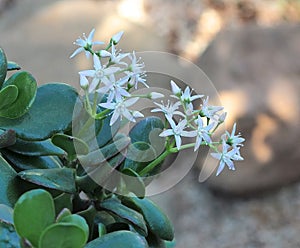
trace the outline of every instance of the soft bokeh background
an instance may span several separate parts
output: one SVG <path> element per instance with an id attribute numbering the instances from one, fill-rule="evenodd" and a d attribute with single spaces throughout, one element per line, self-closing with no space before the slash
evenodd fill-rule
<path id="1" fill-rule="evenodd" d="M 36 78 L 40 84 L 56 81 L 65 82 L 77 86 L 79 70 L 85 69 L 89 66 L 83 55 L 70 62 L 69 57 L 74 48 L 71 43 L 83 32 L 88 33 L 94 26 L 97 31 L 95 35 L 97 40 L 108 40 L 111 35 L 121 30 L 126 31 L 121 46 L 123 50 L 149 51 L 164 51 L 179 55 L 195 63 L 207 74 L 218 91 L 221 100 L 229 113 L 228 127 L 236 120 L 239 129 L 247 139 L 243 153 L 245 161 L 237 165 L 237 171 L 233 173 L 227 171 L 218 177 L 212 176 L 208 181 L 199 184 L 198 177 L 202 162 L 200 157 L 195 167 L 184 179 L 169 191 L 153 197 L 169 215 L 175 226 L 178 247 L 201 248 L 227 247 L 268 248 L 289 248 L 300 247 L 300 91 L 300 0 L 121 0 L 110 1 L 96 0 L 0 0 L 0 46 L 4 48 L 9 59 L 16 61 L 26 70 L 30 71 Z"/>

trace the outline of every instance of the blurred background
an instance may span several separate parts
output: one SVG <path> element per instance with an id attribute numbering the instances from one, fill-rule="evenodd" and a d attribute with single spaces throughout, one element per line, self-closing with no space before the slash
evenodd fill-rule
<path id="1" fill-rule="evenodd" d="M 116 0 L 112 1 L 94 0 L 0 0 L 0 45 L 5 51 L 9 60 L 15 61 L 34 75 L 40 84 L 56 81 L 69 83 L 77 87 L 79 81 L 77 72 L 90 66 L 82 55 L 71 61 L 68 59 L 74 48 L 72 42 L 84 32 L 89 33 L 92 28 L 96 28 L 95 39 L 107 41 L 113 34 L 121 30 L 126 31 L 120 47 L 125 51 L 164 51 L 181 56 L 196 64 L 207 74 L 218 91 L 220 99 L 228 112 L 228 128 L 234 122 L 238 122 L 238 129 L 247 139 L 242 154 L 246 160 L 236 165 L 237 169 L 234 173 L 226 170 L 218 177 L 212 176 L 202 184 L 197 181 L 202 164 L 201 157 L 185 178 L 172 189 L 153 198 L 167 212 L 174 223 L 178 247 L 199 248 L 233 248 L 237 247 L 254 248 L 291 248 L 300 247 L 300 52 L 300 0 Z"/>

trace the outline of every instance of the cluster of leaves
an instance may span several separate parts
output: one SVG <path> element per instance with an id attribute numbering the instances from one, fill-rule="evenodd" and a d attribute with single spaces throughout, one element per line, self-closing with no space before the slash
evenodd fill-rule
<path id="1" fill-rule="evenodd" d="M 164 151 L 165 138 L 158 138 L 154 147 L 148 138 L 154 133 L 158 135 L 164 128 L 163 122 L 158 117 L 147 117 L 135 125 L 129 133 L 129 137 L 119 134 L 120 121 L 116 121 L 113 126 L 110 126 L 111 115 L 102 120 L 94 120 L 86 111 L 85 102 L 71 86 L 59 83 L 52 83 L 37 87 L 36 79 L 26 71 L 16 72 L 7 78 L 7 71 L 21 69 L 18 65 L 12 62 L 7 62 L 4 52 L 0 49 L 0 202 L 0 247 L 41 247 L 71 248 L 133 247 L 137 248 L 152 247 L 172 247 L 174 238 L 173 227 L 165 214 L 150 200 L 144 197 L 146 178 L 139 175 L 140 171 Z M 98 103 L 96 113 L 104 112 Z M 101 103 L 105 97 L 98 97 L 97 101 Z M 149 171 L 148 175 L 153 175 L 158 171 Z"/>

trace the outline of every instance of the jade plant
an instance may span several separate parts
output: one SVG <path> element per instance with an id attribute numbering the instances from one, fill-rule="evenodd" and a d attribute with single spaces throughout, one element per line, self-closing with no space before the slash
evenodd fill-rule
<path id="1" fill-rule="evenodd" d="M 112 37 L 106 46 L 101 42 L 93 42 L 94 30 L 87 37 L 79 38 L 73 43 L 79 47 L 71 56 L 72 58 L 82 51 L 93 60 L 94 69 L 79 71 L 81 92 L 68 85 L 61 83 L 49 83 L 38 87 L 35 79 L 29 72 L 21 71 L 20 65 L 7 60 L 4 50 L 0 49 L 0 237 L 0 247 L 71 248 L 118 248 L 175 247 L 173 227 L 165 213 L 153 202 L 145 196 L 145 188 L 165 168 L 164 161 L 169 155 L 185 149 L 198 150 L 200 146 L 208 146 L 215 151 L 211 155 L 220 161 L 217 176 L 227 164 L 229 169 L 234 170 L 234 161 L 242 160 L 240 149 L 244 140 L 239 134 L 235 134 L 235 124 L 231 133 L 225 132 L 218 141 L 213 141 L 213 134 L 224 121 L 226 116 L 222 107 L 208 105 L 208 97 L 196 94 L 188 87 L 183 90 L 171 80 L 172 99 L 168 101 L 157 101 L 165 96 L 157 92 L 151 92 L 143 95 L 134 93 L 138 88 L 148 86 L 145 76 L 144 65 L 134 53 L 122 53 L 116 48 L 124 32 L 118 33 Z M 134 106 L 141 99 L 147 99 L 154 102 L 153 116 L 144 117 L 141 111 L 134 110 Z M 183 144 L 182 137 L 189 137 L 193 142 Z M 198 100 L 202 100 L 200 106 L 195 106 Z M 103 46 L 103 48 L 96 50 L 95 46 Z"/>

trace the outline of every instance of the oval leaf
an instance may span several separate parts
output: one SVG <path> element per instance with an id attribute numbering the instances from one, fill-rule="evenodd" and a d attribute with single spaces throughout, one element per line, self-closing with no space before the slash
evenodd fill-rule
<path id="1" fill-rule="evenodd" d="M 89 148 L 85 142 L 78 138 L 63 134 L 55 134 L 51 139 L 53 143 L 54 144 L 62 149 L 67 152 L 68 156 L 71 158 L 78 155 L 84 155 L 88 154 L 89 150 Z"/>
<path id="2" fill-rule="evenodd" d="M 10 105 L 14 103 L 18 96 L 18 88 L 14 85 L 11 85 L 7 86 L 0 91 L 0 110 L 4 109 L 4 108 L 9 106 Z"/>
<path id="3" fill-rule="evenodd" d="M 2 156 L 0 156 L 0 171 L 1 169 L 0 178 L 0 204 L 4 204 L 13 207 L 14 204 L 17 200 L 20 194 L 19 193 L 17 177 L 17 175 L 13 168 L 6 162 Z"/>
<path id="4" fill-rule="evenodd" d="M 0 88 L 1 88 L 4 81 L 6 77 L 7 69 L 7 61 L 6 56 L 2 48 L 0 48 Z"/>
<path id="5" fill-rule="evenodd" d="M 35 189 L 27 192 L 22 195 L 17 202 L 15 206 L 14 213 L 14 222 L 17 233 L 22 237 L 28 239 L 34 246 L 38 246 L 39 239 L 43 231 L 55 221 L 55 214 L 54 203 L 51 195 L 47 191 L 39 189 Z"/>
<path id="6" fill-rule="evenodd" d="M 4 204 L 0 204 L 0 221 L 1 223 L 12 224 L 13 226 L 13 209 L 10 207 Z"/>
<path id="7" fill-rule="evenodd" d="M 60 168 L 58 169 L 39 169 L 27 170 L 19 172 L 18 174 L 22 179 L 44 187 L 53 189 L 69 193 L 76 193 L 75 178 L 75 170 L 70 168 Z"/>
<path id="8" fill-rule="evenodd" d="M 26 141 L 21 139 L 17 139 L 15 144 L 9 147 L 8 149 L 14 152 L 22 155 L 31 156 L 50 156 L 52 155 L 57 156 L 61 156 L 65 154 L 65 152 L 61 149 L 53 144 L 50 140 L 38 141 Z"/>
<path id="9" fill-rule="evenodd" d="M 147 198 L 141 199 L 140 199 L 136 197 L 127 197 L 122 199 L 124 204 L 136 210 L 141 212 L 151 231 L 152 232 L 160 238 L 164 240 L 172 241 L 174 238 L 174 232 L 173 227 L 169 219 L 162 211 L 158 206 L 148 199 Z"/>
<path id="10" fill-rule="evenodd" d="M 89 235 L 89 227 L 85 219 L 79 215 L 75 214 L 71 214 L 73 215 L 66 216 L 59 221 L 63 223 L 68 223 L 73 224 L 81 228 L 85 235 L 85 242 L 83 243 L 86 243 L 88 239 Z"/>
<path id="11" fill-rule="evenodd" d="M 34 101 L 37 89 L 37 85 L 36 81 L 33 77 L 32 75 L 27 72 L 23 71 L 24 72 L 18 72 L 12 75 L 3 85 L 3 87 L 10 86 L 8 85 L 13 85 L 17 87 L 18 88 L 18 92 L 17 99 L 11 104 L 7 107 L 3 109 L 0 110 L 0 116 L 8 118 L 13 119 L 20 117 L 26 113 L 29 109 L 33 103 Z"/>
<path id="12" fill-rule="evenodd" d="M 75 89 L 68 85 L 64 84 L 53 83 L 53 84 L 42 85 L 38 88 L 36 98 L 28 113 L 17 119 L 12 120 L 5 118 L 0 118 L 0 125 L 2 129 L 11 129 L 15 130 L 18 137 L 25 140 L 44 140 L 51 137 L 55 133 L 63 132 L 71 128 L 72 116 L 75 102 L 78 95 Z"/>
<path id="13" fill-rule="evenodd" d="M 6 159 L 17 169 L 25 170 L 36 169 L 42 169 L 59 168 L 62 166 L 59 160 L 52 156 L 35 157 L 33 156 L 26 156 L 19 154 L 13 152 L 6 149 L 3 149 L 1 152 Z"/>
<path id="14" fill-rule="evenodd" d="M 41 236 L 38 248 L 82 248 L 86 242 L 86 236 L 84 232 L 81 228 L 74 224 L 68 223 L 57 223 L 50 226 L 46 229 L 45 230 Z"/>
<path id="15" fill-rule="evenodd" d="M 128 231 L 117 231 L 105 235 L 90 242 L 84 247 L 87 248 L 119 248 L 123 247 L 134 248 L 148 248 L 148 246 L 142 238 L 138 234 Z"/>
<path id="16" fill-rule="evenodd" d="M 115 214 L 123 219 L 137 227 L 137 231 L 139 231 L 143 236 L 147 236 L 147 229 L 145 221 L 142 215 L 136 211 L 121 204 L 118 200 L 114 199 L 108 199 L 100 204 L 100 207 Z"/>

